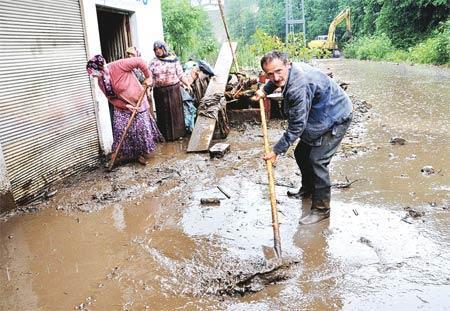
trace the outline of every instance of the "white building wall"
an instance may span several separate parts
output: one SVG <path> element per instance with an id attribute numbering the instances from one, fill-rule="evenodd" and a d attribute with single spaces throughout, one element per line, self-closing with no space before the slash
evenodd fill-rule
<path id="1" fill-rule="evenodd" d="M 163 40 L 163 30 L 161 8 L 160 0 L 80 0 L 82 7 L 85 26 L 87 49 L 87 53 L 89 58 L 97 54 L 101 54 L 101 48 L 97 15 L 96 5 L 132 12 L 130 19 L 130 28 L 133 46 L 136 46 L 140 50 L 142 57 L 147 61 L 154 57 L 153 50 L 153 42 L 156 40 Z M 97 102 L 96 110 L 100 141 L 100 146 L 105 154 L 110 153 L 113 140 L 111 126 L 108 103 L 106 98 L 98 87 L 94 82 L 94 95 Z"/>
<path id="2" fill-rule="evenodd" d="M 108 7 L 118 9 L 134 12 L 130 19 L 130 25 L 133 43 L 141 52 L 144 59 L 149 60 L 154 56 L 152 47 L 155 40 L 163 40 L 163 30 L 161 8 L 160 0 L 84 0 L 84 2 L 92 2 L 93 13 L 97 31 L 97 46 L 92 46 L 91 54 L 94 55 L 100 50 L 100 42 L 98 36 L 98 27 L 96 15 L 95 5 L 99 5 Z M 90 37 L 90 33 L 88 33 L 88 37 Z"/>

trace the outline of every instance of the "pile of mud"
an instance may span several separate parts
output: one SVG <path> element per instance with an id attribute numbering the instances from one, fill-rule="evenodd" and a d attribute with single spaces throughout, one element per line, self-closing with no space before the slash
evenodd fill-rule
<path id="1" fill-rule="evenodd" d="M 144 244 L 141 245 L 150 256 L 164 268 L 166 276 L 161 281 L 165 290 L 174 294 L 182 295 L 203 296 L 242 296 L 263 290 L 266 286 L 282 282 L 290 278 L 293 272 L 293 268 L 301 261 L 296 260 L 268 261 L 260 257 L 241 259 L 233 257 L 222 258 L 209 262 L 205 262 L 205 258 L 209 258 L 197 253 L 191 259 L 182 261 L 172 259 L 164 255 L 156 249 Z"/>

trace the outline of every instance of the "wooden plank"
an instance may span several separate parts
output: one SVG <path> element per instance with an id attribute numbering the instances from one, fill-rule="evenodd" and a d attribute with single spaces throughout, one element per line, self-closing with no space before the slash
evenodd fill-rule
<path id="1" fill-rule="evenodd" d="M 217 93 L 224 93 L 228 78 L 229 73 L 233 60 L 231 49 L 228 43 L 223 43 L 220 50 L 214 69 L 215 75 L 210 81 L 204 96 L 210 96 Z M 187 152 L 207 152 L 208 150 L 213 136 L 216 123 L 216 119 L 207 117 L 202 115 L 198 115 L 188 146 Z M 237 45 L 236 43 L 232 43 L 233 50 L 235 51 Z"/>

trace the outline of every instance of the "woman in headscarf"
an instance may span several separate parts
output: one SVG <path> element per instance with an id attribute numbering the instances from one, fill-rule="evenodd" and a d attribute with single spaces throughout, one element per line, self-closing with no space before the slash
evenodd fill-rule
<path id="1" fill-rule="evenodd" d="M 136 47 L 132 46 L 127 48 L 126 53 L 128 58 L 135 57 L 141 57 L 141 53 L 140 52 Z M 155 117 L 152 98 L 151 95 L 151 88 L 147 88 L 147 99 L 149 103 L 149 108 L 148 110 L 151 115 L 151 118 L 155 119 Z M 145 77 L 142 71 L 138 68 L 133 68 L 133 72 L 140 83 L 142 84 L 146 78 Z"/>
<path id="2" fill-rule="evenodd" d="M 157 119 L 157 123 L 160 130 L 164 137 L 168 141 L 173 141 L 185 135 L 186 134 L 184 118 L 183 105 L 180 90 L 180 82 L 184 84 L 188 90 L 192 90 L 184 74 L 180 63 L 175 54 L 169 52 L 166 44 L 161 41 L 155 41 L 153 46 L 155 57 L 148 65 L 153 77 L 154 86 L 153 93 L 155 101 Z"/>
<path id="3" fill-rule="evenodd" d="M 135 57 L 141 57 L 139 50 L 136 47 L 132 46 L 134 47 L 129 47 L 126 49 L 126 53 L 128 58 Z M 144 83 L 145 77 L 142 71 L 138 68 L 134 68 L 133 71 L 136 76 L 138 80 L 142 85 L 143 81 Z"/>
<path id="4" fill-rule="evenodd" d="M 122 59 L 106 64 L 104 59 L 101 55 L 97 55 L 87 62 L 86 68 L 90 77 L 97 77 L 97 81 L 100 88 L 114 107 L 113 126 L 113 150 L 115 150 L 131 115 L 134 110 L 138 100 L 144 89 L 137 79 L 133 72 L 133 69 L 140 69 L 143 73 L 145 77 L 144 84 L 148 86 L 152 84 L 151 75 L 146 65 L 145 61 L 138 57 Z M 146 164 L 147 160 L 151 153 L 155 150 L 156 144 L 161 138 L 161 134 L 154 121 L 147 112 L 149 105 L 145 95 L 143 101 L 138 111 L 119 152 L 122 159 L 136 159 L 142 164 Z"/>

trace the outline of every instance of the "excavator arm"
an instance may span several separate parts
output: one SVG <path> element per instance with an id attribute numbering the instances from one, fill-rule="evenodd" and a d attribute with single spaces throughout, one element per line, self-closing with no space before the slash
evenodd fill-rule
<path id="1" fill-rule="evenodd" d="M 337 49 L 336 43 L 335 40 L 335 31 L 337 26 L 345 19 L 346 21 L 346 30 L 347 32 L 351 32 L 350 12 L 350 8 L 347 8 L 340 12 L 334 19 L 331 23 L 329 27 L 326 45 L 325 47 L 328 49 L 332 50 Z"/>

